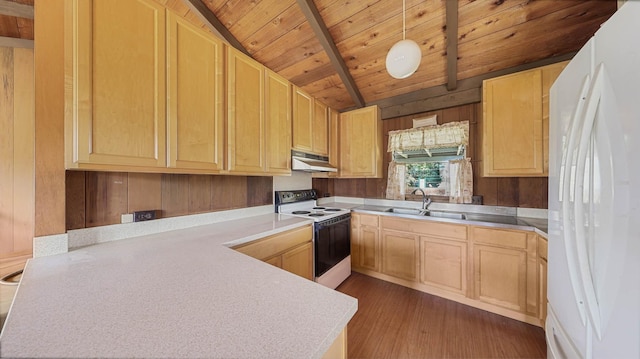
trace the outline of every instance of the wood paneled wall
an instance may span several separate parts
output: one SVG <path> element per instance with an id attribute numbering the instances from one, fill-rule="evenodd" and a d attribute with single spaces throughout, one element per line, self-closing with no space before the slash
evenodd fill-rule
<path id="1" fill-rule="evenodd" d="M 547 208 L 548 178 L 496 178 L 482 177 L 479 170 L 481 163 L 480 154 L 481 148 L 482 110 L 481 103 L 477 103 L 414 115 L 399 117 L 383 121 L 384 145 L 388 144 L 388 131 L 412 128 L 412 119 L 437 114 L 438 124 L 468 120 L 470 124 L 470 143 L 466 153 L 471 158 L 474 171 L 474 195 L 483 195 L 483 204 L 490 205 L 535 208 Z M 335 179 L 313 178 L 313 187 L 321 195 L 373 198 L 380 199 L 385 198 L 386 189 L 388 164 L 391 159 L 391 154 L 386 153 L 384 160 L 384 174 L 382 179 Z"/>
<path id="2" fill-rule="evenodd" d="M 5 270 L 14 264 L 7 264 L 10 258 L 20 257 L 24 259 L 31 256 L 34 233 L 34 204 L 35 200 L 34 185 L 34 137 L 35 130 L 34 93 L 34 50 L 0 47 L 0 214 L 0 274 L 4 274 Z"/>
<path id="3" fill-rule="evenodd" d="M 144 210 L 162 210 L 162 218 L 272 204 L 273 177 L 228 176 L 165 174 L 66 171 L 66 229 L 77 229 L 121 223 L 121 214 Z"/>

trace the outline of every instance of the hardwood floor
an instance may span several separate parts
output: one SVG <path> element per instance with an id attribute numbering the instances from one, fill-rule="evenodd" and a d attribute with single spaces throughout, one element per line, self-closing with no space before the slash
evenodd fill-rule
<path id="1" fill-rule="evenodd" d="M 366 358 L 526 358 L 546 358 L 546 344 L 543 329 L 458 303 L 354 272 L 337 290 L 358 299 L 358 311 L 348 324 L 348 355 L 349 359 Z"/>

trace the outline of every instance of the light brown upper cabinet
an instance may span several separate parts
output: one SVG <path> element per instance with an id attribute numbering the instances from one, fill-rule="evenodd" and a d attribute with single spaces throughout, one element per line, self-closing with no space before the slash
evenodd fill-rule
<path id="1" fill-rule="evenodd" d="M 338 168 L 338 172 L 328 172 L 328 177 L 339 177 L 340 172 L 339 153 L 339 123 L 340 113 L 332 108 L 329 108 L 329 163 L 336 168 Z"/>
<path id="2" fill-rule="evenodd" d="M 65 158 L 66 168 L 109 169 L 124 169 L 134 166 L 140 168 L 151 168 L 166 167 L 165 46 L 165 8 L 154 1 L 140 0 L 119 0 L 96 2 L 81 0 L 66 0 L 65 5 L 65 77 L 70 81 L 64 90 L 67 112 L 65 116 Z"/>
<path id="3" fill-rule="evenodd" d="M 168 123 L 168 166 L 193 171 L 199 170 L 209 173 L 219 172 L 224 169 L 224 100 L 223 45 L 218 39 L 179 16 L 167 11 L 168 57 Z"/>
<path id="4" fill-rule="evenodd" d="M 340 154 L 340 178 L 381 178 L 383 173 L 382 165 L 383 151 L 383 146 L 382 123 L 379 110 L 377 106 L 371 106 L 343 113 L 340 114 L 339 138 Z"/>
<path id="5" fill-rule="evenodd" d="M 313 138 L 312 133 L 313 104 L 313 97 L 300 89 L 294 86 L 293 95 L 293 132 L 292 147 L 293 149 L 305 152 L 312 152 L 313 148 L 312 144 Z"/>
<path id="6" fill-rule="evenodd" d="M 292 97 L 291 92 L 291 85 L 286 79 L 269 70 L 266 70 L 265 97 L 265 118 L 267 158 L 266 163 L 268 172 L 272 174 L 291 174 L 291 132 L 292 128 L 291 121 Z"/>
<path id="7" fill-rule="evenodd" d="M 314 99 L 314 111 L 312 131 L 312 135 L 313 139 L 312 144 L 312 152 L 320 155 L 327 156 L 329 155 L 329 119 L 328 106 L 327 106 L 319 101 Z"/>
<path id="8" fill-rule="evenodd" d="M 329 164 L 337 169 L 337 172 L 313 172 L 311 177 L 318 178 L 335 178 L 340 177 L 339 132 L 339 123 L 340 113 L 336 110 L 332 108 L 328 108 L 328 158 Z"/>
<path id="9" fill-rule="evenodd" d="M 266 168 L 265 161 L 264 92 L 264 67 L 247 56 L 232 48 L 228 48 L 227 65 L 227 75 L 228 79 L 227 88 L 227 118 L 228 164 L 230 172 L 247 173 L 263 173 Z"/>
<path id="10" fill-rule="evenodd" d="M 306 153 L 310 153 L 328 157 L 329 144 L 328 146 L 329 122 L 327 106 L 316 100 L 306 92 L 294 86 L 293 95 L 293 135 L 292 148 Z"/>
<path id="11" fill-rule="evenodd" d="M 483 81 L 483 126 L 482 130 L 483 144 L 483 175 L 497 177 L 526 177 L 548 177 L 548 149 L 549 89 L 567 62 L 563 62 L 543 67 L 503 76 Z"/>

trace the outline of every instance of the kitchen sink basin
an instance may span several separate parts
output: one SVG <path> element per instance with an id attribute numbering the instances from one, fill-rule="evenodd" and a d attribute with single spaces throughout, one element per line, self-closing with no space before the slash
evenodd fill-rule
<path id="1" fill-rule="evenodd" d="M 440 211 L 424 210 L 420 209 L 404 208 L 392 207 L 384 211 L 387 212 L 399 214 L 403 214 L 423 216 L 437 217 L 441 218 L 460 219 L 466 219 L 465 213 L 458 212 Z"/>
<path id="2" fill-rule="evenodd" d="M 422 215 L 433 217 L 447 218 L 454 219 L 466 219 L 466 214 L 464 213 L 457 212 L 435 211 L 428 211 Z"/>
<path id="3" fill-rule="evenodd" d="M 425 210 L 418 209 L 404 208 L 399 208 L 393 207 L 395 208 L 390 208 L 385 211 L 388 212 L 402 214 L 421 215 L 425 215 Z"/>
<path id="4" fill-rule="evenodd" d="M 443 218 L 460 219 L 467 219 L 466 214 L 459 212 L 437 211 L 423 210 L 425 209 L 407 208 L 393 207 L 385 210 L 385 212 L 400 214 L 411 214 L 415 216 L 422 216 Z"/>

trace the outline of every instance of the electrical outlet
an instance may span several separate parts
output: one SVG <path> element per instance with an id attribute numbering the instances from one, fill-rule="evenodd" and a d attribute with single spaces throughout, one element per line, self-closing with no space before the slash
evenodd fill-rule
<path id="1" fill-rule="evenodd" d="M 122 214 L 121 217 L 121 223 L 130 223 L 134 221 L 134 217 L 133 214 Z"/>
<path id="2" fill-rule="evenodd" d="M 153 210 L 149 210 L 145 211 L 137 211 L 133 213 L 133 220 L 134 222 L 138 222 L 152 220 L 159 218 L 159 211 Z"/>

